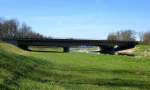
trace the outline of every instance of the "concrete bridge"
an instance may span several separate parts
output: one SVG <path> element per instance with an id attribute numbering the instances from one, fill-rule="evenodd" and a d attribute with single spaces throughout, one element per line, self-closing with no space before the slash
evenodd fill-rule
<path id="1" fill-rule="evenodd" d="M 100 52 L 103 53 L 113 53 L 117 51 L 133 48 L 139 43 L 136 41 L 117 41 L 101 40 L 88 40 L 72 39 L 20 39 L 10 40 L 6 39 L 8 40 L 3 40 L 9 43 L 15 44 L 16 45 L 21 48 L 25 50 L 29 50 L 28 47 L 31 46 L 43 46 L 58 47 L 62 47 L 64 52 L 69 52 L 69 48 L 71 47 L 78 46 L 96 46 L 100 47 Z"/>

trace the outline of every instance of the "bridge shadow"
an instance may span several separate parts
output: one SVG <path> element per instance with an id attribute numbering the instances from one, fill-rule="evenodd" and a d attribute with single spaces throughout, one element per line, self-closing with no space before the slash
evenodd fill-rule
<path id="1" fill-rule="evenodd" d="M 91 53 L 102 54 L 115 55 L 115 53 L 113 52 L 107 52 L 95 51 L 90 51 Z"/>

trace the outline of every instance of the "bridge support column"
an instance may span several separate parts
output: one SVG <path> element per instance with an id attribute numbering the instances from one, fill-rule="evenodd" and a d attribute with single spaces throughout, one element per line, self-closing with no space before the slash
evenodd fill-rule
<path id="1" fill-rule="evenodd" d="M 63 47 L 63 52 L 68 53 L 70 51 L 69 47 Z"/>
<path id="2" fill-rule="evenodd" d="M 17 46 L 24 50 L 29 51 L 31 51 L 27 48 L 29 47 L 25 45 L 21 45 Z"/>

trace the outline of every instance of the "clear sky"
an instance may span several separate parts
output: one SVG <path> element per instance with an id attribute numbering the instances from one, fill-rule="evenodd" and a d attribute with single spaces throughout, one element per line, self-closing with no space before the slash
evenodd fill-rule
<path id="1" fill-rule="evenodd" d="M 142 32 L 150 30 L 150 0 L 0 0 L 0 17 L 7 19 L 9 19 L 13 18 L 18 20 L 22 22 L 26 22 L 35 31 L 45 35 L 50 36 L 62 38 L 76 38 L 95 39 L 104 39 L 107 37 L 108 33 L 113 32 L 120 30 L 131 29 L 136 31 L 137 32 Z"/>

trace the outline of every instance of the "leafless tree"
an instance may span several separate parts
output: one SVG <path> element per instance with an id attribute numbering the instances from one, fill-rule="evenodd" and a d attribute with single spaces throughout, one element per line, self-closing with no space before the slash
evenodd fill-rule
<path id="1" fill-rule="evenodd" d="M 48 38 L 40 34 L 33 31 L 32 31 L 31 27 L 30 27 L 24 23 L 20 25 L 18 21 L 13 19 L 12 20 L 8 20 L 0 19 L 0 39 L 5 38 L 10 39 L 21 38 L 19 39 L 32 38 L 36 38 L 34 39 L 38 38 L 36 39 Z"/>
<path id="2" fill-rule="evenodd" d="M 109 34 L 107 39 L 110 40 L 114 40 L 127 41 L 135 41 L 136 37 L 135 36 L 135 32 L 132 30 L 124 30 L 122 31 L 117 31 L 119 32 Z"/>
<path id="3" fill-rule="evenodd" d="M 144 44 L 149 44 L 150 46 L 150 31 L 148 32 L 146 32 L 145 31 L 143 40 Z"/>
<path id="4" fill-rule="evenodd" d="M 134 31 L 130 30 L 126 30 L 124 31 L 120 31 L 120 35 L 119 38 L 120 40 L 129 41 L 135 41 L 135 35 Z"/>
<path id="5" fill-rule="evenodd" d="M 138 36 L 139 34 L 139 38 L 140 42 L 143 42 L 144 40 L 144 32 L 139 32 Z"/>
<path id="6" fill-rule="evenodd" d="M 107 38 L 109 40 L 117 40 L 117 35 L 114 33 L 110 33 Z"/>
<path id="7" fill-rule="evenodd" d="M 18 28 L 18 24 L 16 20 L 6 20 L 1 22 L 1 27 L 0 25 L 1 29 L 1 35 L 0 36 L 3 38 L 7 38 L 5 37 L 9 38 L 12 37 L 10 38 L 14 38 L 15 37 L 15 33 L 16 33 Z"/>

